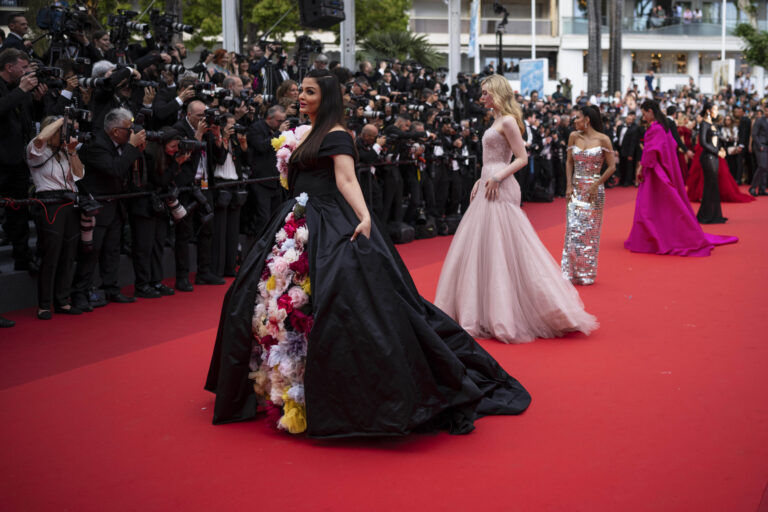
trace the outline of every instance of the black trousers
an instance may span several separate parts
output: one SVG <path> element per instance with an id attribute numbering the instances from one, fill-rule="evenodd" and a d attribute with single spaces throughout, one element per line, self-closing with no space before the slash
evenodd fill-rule
<path id="1" fill-rule="evenodd" d="M 404 218 L 405 222 L 412 222 L 417 215 L 418 209 L 422 206 L 423 202 L 421 195 L 420 173 L 415 165 L 404 165 L 400 167 L 405 185 L 405 190 L 409 198 Z"/>
<path id="2" fill-rule="evenodd" d="M 213 221 L 203 222 L 203 218 L 206 213 L 206 208 L 199 204 L 175 225 L 175 254 L 176 278 L 188 278 L 191 266 L 189 245 L 196 233 L 197 261 L 197 273 L 211 273 L 213 226 Z M 178 198 L 188 208 L 193 201 L 190 195 L 184 194 Z M 213 205 L 213 198 L 210 190 L 203 191 L 209 205 Z"/>
<path id="3" fill-rule="evenodd" d="M 80 232 L 80 214 L 72 205 L 60 207 L 56 204 L 46 205 L 48 212 L 47 217 L 42 205 L 33 208 L 38 237 L 38 251 L 41 258 L 37 284 L 38 300 L 38 308 L 46 310 L 51 310 L 53 306 L 60 307 L 69 304 Z M 41 192 L 37 197 L 51 197 L 61 194 L 58 192 Z"/>
<path id="4" fill-rule="evenodd" d="M 369 170 L 364 170 L 359 173 L 358 179 L 365 199 L 368 206 L 378 219 L 382 220 L 383 216 L 383 192 L 378 175 L 379 171 L 375 174 L 372 174 Z"/>
<path id="5" fill-rule="evenodd" d="M 383 215 L 380 220 L 386 223 L 391 222 L 401 222 L 403 219 L 402 203 L 403 197 L 403 182 L 401 173 L 398 167 L 392 166 L 390 167 L 382 167 L 377 172 L 381 172 L 381 177 L 383 188 L 383 198 L 382 209 Z"/>
<path id="6" fill-rule="evenodd" d="M 12 245 L 12 253 L 14 260 L 18 263 L 26 263 L 31 259 L 32 255 L 28 245 L 30 236 L 29 223 L 31 216 L 27 206 L 17 208 L 5 207 L 5 220 L 2 226 Z M 29 199 L 30 179 L 30 174 L 25 164 L 13 166 L 0 165 L 0 197 L 4 197 L 16 199 Z"/>
<path id="7" fill-rule="evenodd" d="M 121 235 L 124 220 L 124 216 L 121 205 L 115 202 L 106 202 L 96 218 L 96 225 L 93 230 L 93 240 L 92 249 L 87 252 L 81 250 L 77 264 L 73 283 L 72 296 L 74 302 L 87 302 L 89 291 L 92 285 L 96 267 L 98 263 L 103 288 L 107 296 L 114 295 L 120 292 L 117 282 L 120 259 Z"/>
<path id="8" fill-rule="evenodd" d="M 461 199 L 462 179 L 460 173 L 449 168 L 444 165 L 440 165 L 435 168 L 435 190 L 436 206 L 435 210 L 436 216 L 451 215 L 457 214 Z"/>
<path id="9" fill-rule="evenodd" d="M 766 192 L 766 186 L 768 183 L 768 150 L 762 151 L 759 150 L 754 152 L 756 167 L 755 171 L 750 182 L 750 188 L 762 192 Z"/>
<path id="10" fill-rule="evenodd" d="M 704 181 L 701 205 L 697 214 L 697 218 L 700 223 L 709 223 L 718 222 L 723 220 L 719 191 L 718 174 L 718 156 L 706 153 L 702 153 L 700 159 L 702 167 Z"/>
<path id="11" fill-rule="evenodd" d="M 261 233 L 266 227 L 275 211 L 277 211 L 284 200 L 284 195 L 283 188 L 279 186 L 266 186 L 259 183 L 255 183 L 248 186 L 248 197 L 247 202 L 240 215 L 241 220 L 242 230 L 247 235 L 246 244 L 243 250 L 243 259 L 248 254 Z"/>
<path id="12" fill-rule="evenodd" d="M 635 176 L 635 165 L 636 163 L 633 158 L 632 160 L 625 156 L 619 156 L 619 186 L 630 186 L 634 184 Z"/>
<path id="13" fill-rule="evenodd" d="M 164 278 L 163 263 L 164 246 L 168 230 L 169 220 L 167 215 L 162 214 L 154 216 L 131 215 L 132 251 L 132 257 L 136 286 L 159 283 Z"/>
<path id="14" fill-rule="evenodd" d="M 241 208 L 238 202 L 235 188 L 230 188 L 226 190 L 231 193 L 228 205 L 220 204 L 225 196 L 219 196 L 214 211 L 214 221 L 211 268 L 213 273 L 219 276 L 225 275 L 230 276 L 235 275 L 240 228 L 240 216 Z"/>

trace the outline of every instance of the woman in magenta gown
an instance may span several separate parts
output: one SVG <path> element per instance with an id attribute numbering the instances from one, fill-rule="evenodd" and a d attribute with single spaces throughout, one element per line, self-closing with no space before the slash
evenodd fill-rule
<path id="1" fill-rule="evenodd" d="M 637 174 L 640 185 L 638 190 L 633 224 L 629 237 L 625 242 L 625 248 L 635 252 L 689 256 L 709 256 L 714 246 L 736 242 L 738 237 L 704 234 L 688 201 L 675 151 L 677 146 L 657 103 L 647 99 L 641 106 L 644 120 L 650 125 L 644 136 L 643 154 L 637 169 Z"/>
<path id="2" fill-rule="evenodd" d="M 508 81 L 500 75 L 492 75 L 482 81 L 482 102 L 494 111 L 495 121 L 483 136 L 483 172 L 472 191 L 470 204 L 455 235 L 445 260 L 438 285 L 435 304 L 475 337 L 492 337 L 506 343 L 528 342 L 538 337 L 547 338 L 560 336 L 569 331 L 580 331 L 587 334 L 597 327 L 596 318 L 586 312 L 574 286 L 562 276 L 560 267 L 541 242 L 526 216 L 520 208 L 520 187 L 512 174 L 527 167 L 527 157 L 521 133 L 523 127 L 521 112 Z"/>

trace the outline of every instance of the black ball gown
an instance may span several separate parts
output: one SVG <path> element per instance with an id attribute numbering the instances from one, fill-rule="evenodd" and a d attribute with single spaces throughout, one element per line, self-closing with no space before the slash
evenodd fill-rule
<path id="1" fill-rule="evenodd" d="M 529 406 L 531 397 L 522 385 L 507 373 L 477 342 L 448 316 L 420 296 L 402 260 L 377 222 L 373 223 L 370 239 L 360 235 L 354 243 L 349 240 L 359 220 L 336 186 L 332 155 L 356 155 L 351 135 L 337 130 L 326 135 L 315 163 L 299 162 L 294 169 L 293 198 L 283 204 L 251 251 L 226 295 L 205 389 L 216 393 L 213 424 L 249 420 L 265 409 L 273 422 L 282 413 L 279 426 L 293 433 L 302 432 L 313 438 L 402 435 L 415 431 L 445 429 L 456 435 L 471 432 L 474 420 L 488 414 L 519 414 Z M 295 237 L 288 250 L 299 246 L 307 257 L 308 269 L 287 274 L 274 263 L 281 258 L 297 261 L 295 253 L 285 252 L 286 235 Z M 289 416 L 297 403 L 303 407 L 305 424 L 293 430 Z M 288 317 L 278 308 L 292 297 L 311 300 L 295 300 Z M 279 358 L 291 352 L 298 364 Z M 289 290 L 268 305 L 268 301 L 283 290 Z M 303 347 L 297 340 L 306 335 Z"/>

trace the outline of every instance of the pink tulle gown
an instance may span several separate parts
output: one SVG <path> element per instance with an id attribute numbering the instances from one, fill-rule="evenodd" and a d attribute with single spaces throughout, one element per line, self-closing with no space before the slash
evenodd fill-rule
<path id="1" fill-rule="evenodd" d="M 544 246 L 520 206 L 520 189 L 515 177 L 506 178 L 500 185 L 497 199 L 491 202 L 485 198 L 485 184 L 495 173 L 510 163 L 513 153 L 504 135 L 492 128 L 486 131 L 483 140 L 483 167 L 478 192 L 463 217 L 447 254 L 438 284 L 435 304 L 475 337 L 493 338 L 506 343 L 529 342 L 538 337 L 547 338 L 559 336 L 569 331 L 580 331 L 588 334 L 598 326 L 595 317 L 586 313 L 577 291 L 571 283 L 563 278 L 559 265 Z"/>

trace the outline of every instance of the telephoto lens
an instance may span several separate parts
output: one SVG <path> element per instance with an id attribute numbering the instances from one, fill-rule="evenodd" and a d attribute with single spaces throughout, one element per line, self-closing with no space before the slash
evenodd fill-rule
<path id="1" fill-rule="evenodd" d="M 91 216 L 81 213 L 80 218 L 80 237 L 81 239 L 83 252 L 87 253 L 93 251 L 93 231 L 96 224 L 96 220 L 94 216 Z"/>
<path id="2" fill-rule="evenodd" d="M 187 214 L 187 210 L 183 206 L 176 197 L 168 197 L 164 200 L 170 212 L 174 222 L 178 222 L 184 218 Z"/>

